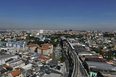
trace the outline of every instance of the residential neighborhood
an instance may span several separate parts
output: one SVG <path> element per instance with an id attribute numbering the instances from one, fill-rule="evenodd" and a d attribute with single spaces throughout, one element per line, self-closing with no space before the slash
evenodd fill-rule
<path id="1" fill-rule="evenodd" d="M 60 45 L 60 38 L 61 36 L 65 36 L 69 41 L 75 49 L 76 53 L 78 53 L 79 58 L 84 69 L 88 73 L 90 77 L 102 77 L 100 76 L 107 77 L 115 77 L 116 75 L 116 40 L 115 32 L 111 32 L 93 31 L 81 31 L 71 30 L 63 31 L 61 30 L 57 31 L 49 30 L 51 31 L 45 30 L 25 30 L 27 31 L 19 30 L 1 30 L 0 39 L 1 37 L 0 55 L 0 77 L 50 77 L 48 76 L 55 77 L 53 76 L 60 77 L 69 77 L 70 73 L 70 70 L 68 73 L 67 71 L 69 67 L 70 63 L 72 63 L 72 69 L 73 67 L 73 57 L 71 60 L 71 56 L 67 57 Z M 69 64 L 68 62 L 67 64 L 69 58 L 70 60 Z M 43 39 L 45 38 L 50 38 L 48 39 Z M 24 37 L 26 38 L 21 38 Z"/>

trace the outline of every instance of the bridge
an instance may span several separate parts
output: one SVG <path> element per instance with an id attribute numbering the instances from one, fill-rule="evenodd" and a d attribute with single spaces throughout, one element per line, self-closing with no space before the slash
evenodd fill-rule
<path id="1" fill-rule="evenodd" d="M 68 77 L 89 77 L 89 76 L 82 63 L 79 58 L 78 54 L 75 50 L 75 49 L 69 41 L 63 36 L 60 38 L 60 45 L 63 51 L 63 53 L 64 53 L 68 56 L 67 59 L 71 58 L 72 60 L 72 62 L 68 62 L 73 64 L 70 64 L 69 69 L 67 68 L 69 70 L 69 74 Z M 71 61 L 70 59 L 69 61 Z M 70 69 L 71 68 L 73 69 Z"/>

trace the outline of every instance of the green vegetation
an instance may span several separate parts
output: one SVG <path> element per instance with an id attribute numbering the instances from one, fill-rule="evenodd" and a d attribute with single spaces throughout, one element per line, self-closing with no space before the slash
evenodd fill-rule
<path id="1" fill-rule="evenodd" d="M 66 58 L 63 54 L 62 57 L 59 59 L 58 60 L 62 62 L 63 62 L 67 59 Z"/>
<path id="2" fill-rule="evenodd" d="M 49 43 L 53 45 L 55 47 L 58 45 L 59 41 L 58 39 L 62 36 L 65 36 L 67 38 L 77 38 L 75 37 L 80 38 L 84 37 L 83 36 L 83 35 L 78 34 L 80 35 L 76 35 L 64 34 L 54 34 L 52 35 L 51 35 L 47 36 L 49 35 L 44 35 L 45 37 L 50 38 L 52 39 L 50 40 L 48 40 L 40 41 L 40 39 L 36 37 L 32 36 L 30 36 L 28 35 L 26 40 L 24 40 L 28 42 L 28 44 L 32 43 L 40 45 L 45 43 Z M 70 31 L 72 31 L 71 29 Z"/>
<path id="3" fill-rule="evenodd" d="M 15 55 L 18 55 L 18 53 L 15 53 Z"/>
<path id="4" fill-rule="evenodd" d="M 8 70 L 12 70 L 12 68 L 8 67 L 5 68 Z"/>
<path id="5" fill-rule="evenodd" d="M 37 53 L 37 48 L 39 47 L 36 47 L 34 52 Z"/>
<path id="6" fill-rule="evenodd" d="M 103 55 L 103 53 L 101 48 L 98 48 L 92 47 L 92 50 L 95 51 L 95 52 L 101 54 L 99 55 Z"/>
<path id="7" fill-rule="evenodd" d="M 4 39 L 1 39 L 1 41 L 5 41 L 5 37 Z"/>
<path id="8" fill-rule="evenodd" d="M 102 49 L 98 48 L 92 47 L 92 50 L 96 52 L 96 53 L 100 53 L 99 54 L 104 56 L 108 61 L 110 60 L 114 60 L 113 59 L 114 56 L 116 59 L 116 51 L 113 51 L 111 50 L 105 53 L 102 52 Z M 111 48 L 110 46 L 109 48 Z"/>
<path id="9" fill-rule="evenodd" d="M 55 52 L 53 50 L 53 59 L 55 59 Z"/>
<path id="10" fill-rule="evenodd" d="M 104 55 L 107 56 L 107 60 L 113 60 L 113 56 L 114 57 L 116 58 L 116 51 L 109 51 Z"/>
<path id="11" fill-rule="evenodd" d="M 66 59 L 67 58 L 63 55 L 62 54 L 61 60 L 63 63 Z"/>
<path id="12" fill-rule="evenodd" d="M 103 37 L 115 37 L 115 35 L 113 34 L 104 33 Z"/>

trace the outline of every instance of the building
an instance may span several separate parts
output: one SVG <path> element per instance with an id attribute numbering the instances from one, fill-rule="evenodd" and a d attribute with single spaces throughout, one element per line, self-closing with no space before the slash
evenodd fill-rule
<path id="1" fill-rule="evenodd" d="M 13 59 L 17 59 L 18 58 L 17 55 L 8 55 L 0 53 L 0 65 L 2 65 L 6 63 L 4 62 L 12 58 Z"/>
<path id="2" fill-rule="evenodd" d="M 26 45 L 25 49 L 27 50 L 31 50 L 33 53 L 38 46 L 37 44 L 29 44 L 31 45 Z"/>
<path id="3" fill-rule="evenodd" d="M 41 54 L 36 54 L 32 56 L 31 59 L 32 60 L 36 60 L 40 55 Z"/>
<path id="4" fill-rule="evenodd" d="M 84 66 L 87 71 L 90 75 L 90 76 L 94 76 L 92 75 L 96 76 L 98 71 L 116 71 L 116 69 L 111 65 L 106 63 L 103 59 L 97 58 L 86 58 L 84 62 Z"/>
<path id="5" fill-rule="evenodd" d="M 101 63 L 106 63 L 103 59 L 97 58 L 86 58 L 85 61 L 94 62 L 101 62 L 99 63 L 103 62 Z"/>
<path id="6" fill-rule="evenodd" d="M 52 40 L 49 38 L 43 37 L 39 37 L 40 41 L 48 40 Z"/>
<path id="7" fill-rule="evenodd" d="M 26 41 L 18 41 L 16 42 L 8 42 L 6 43 L 6 47 L 10 47 L 19 48 L 26 48 L 24 47 L 28 44 L 27 43 Z"/>
<path id="8" fill-rule="evenodd" d="M 42 55 L 39 55 L 38 60 L 42 61 L 42 62 L 47 64 L 53 59 Z"/>
<path id="9" fill-rule="evenodd" d="M 7 65 L 13 68 L 13 69 L 22 67 L 26 64 L 20 59 L 17 59 L 10 61 L 5 64 Z"/>
<path id="10" fill-rule="evenodd" d="M 32 64 L 29 64 L 24 66 L 21 68 L 26 71 L 32 69 Z"/>
<path id="11" fill-rule="evenodd" d="M 43 76 L 41 77 L 61 77 L 61 74 L 48 74 Z"/>
<path id="12" fill-rule="evenodd" d="M 7 42 L 1 41 L 0 42 L 0 46 L 5 46 L 5 43 Z"/>
<path id="13" fill-rule="evenodd" d="M 18 70 L 11 72 L 9 75 L 9 77 L 23 77 L 22 72 L 21 74 L 20 70 Z"/>
<path id="14" fill-rule="evenodd" d="M 40 34 L 44 33 L 44 31 L 45 30 L 41 29 L 39 31 Z"/>
<path id="15" fill-rule="evenodd" d="M 112 71 L 106 71 L 108 72 L 104 71 L 100 71 L 97 73 L 97 77 L 116 77 L 116 72 Z"/>
<path id="16" fill-rule="evenodd" d="M 53 45 L 51 44 L 41 44 L 42 47 L 38 47 L 37 51 L 39 55 L 40 54 L 47 56 L 51 56 L 49 55 L 53 53 Z"/>

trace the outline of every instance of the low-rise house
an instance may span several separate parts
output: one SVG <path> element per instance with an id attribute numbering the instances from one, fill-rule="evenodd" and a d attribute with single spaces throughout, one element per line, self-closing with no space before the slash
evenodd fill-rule
<path id="1" fill-rule="evenodd" d="M 5 43 L 7 42 L 1 41 L 0 42 L 0 46 L 5 46 Z"/>
<path id="2" fill-rule="evenodd" d="M 113 49 L 116 50 L 116 45 L 113 45 Z"/>
<path id="3" fill-rule="evenodd" d="M 6 41 L 10 42 L 16 42 L 16 40 L 12 39 L 10 39 Z"/>
<path id="4" fill-rule="evenodd" d="M 0 77 L 2 77 L 5 72 L 7 72 L 7 69 L 5 68 L 1 65 L 0 66 Z"/>
<path id="5" fill-rule="evenodd" d="M 7 70 L 11 70 L 13 69 L 9 66 L 5 65 L 1 68 L 3 68 Z"/>
<path id="6" fill-rule="evenodd" d="M 98 57 L 103 59 L 103 56 L 101 55 L 97 55 Z"/>
<path id="7" fill-rule="evenodd" d="M 48 74 L 43 76 L 41 77 L 61 77 L 61 74 Z"/>
<path id="8" fill-rule="evenodd" d="M 19 37 L 22 39 L 26 39 L 26 37 L 24 36 Z"/>
<path id="9" fill-rule="evenodd" d="M 26 64 L 20 59 L 17 59 L 10 61 L 5 64 L 13 68 L 14 71 L 15 68 L 19 68 L 24 66 Z"/>
<path id="10" fill-rule="evenodd" d="M 37 60 L 40 55 L 41 54 L 36 54 L 34 55 L 30 58 L 32 61 Z"/>
<path id="11" fill-rule="evenodd" d="M 21 68 L 26 71 L 32 69 L 32 64 L 27 64 L 29 65 L 26 65 L 22 67 Z"/>
<path id="12" fill-rule="evenodd" d="M 15 59 L 19 58 L 16 56 L 18 55 L 12 55 L 0 54 L 0 65 L 2 65 L 6 63 L 4 62 L 12 58 Z"/>
<path id="13" fill-rule="evenodd" d="M 42 61 L 42 62 L 47 64 L 53 59 L 42 55 L 39 55 L 38 60 Z"/>
<path id="14" fill-rule="evenodd" d="M 23 76 L 20 70 L 18 70 L 11 72 L 9 75 L 9 77 L 23 77 Z"/>
<path id="15" fill-rule="evenodd" d="M 33 75 L 30 73 L 32 73 L 31 69 L 32 71 L 32 65 L 34 64 L 28 64 L 26 65 L 22 67 L 21 66 L 21 71 L 25 77 L 30 76 L 28 75 Z"/>

